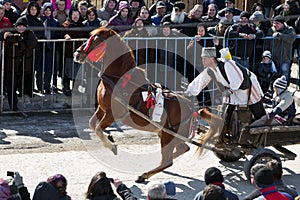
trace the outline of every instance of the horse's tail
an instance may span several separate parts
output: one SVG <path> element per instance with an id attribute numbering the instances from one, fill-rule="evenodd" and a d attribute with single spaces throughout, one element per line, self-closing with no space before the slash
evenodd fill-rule
<path id="1" fill-rule="evenodd" d="M 205 109 L 200 109 L 198 112 L 199 116 L 204 120 L 209 123 L 209 127 L 210 126 L 208 131 L 200 137 L 199 142 L 202 144 L 212 143 L 214 145 L 218 138 L 222 129 L 224 123 L 222 118 L 210 112 L 207 109 L 203 108 Z M 202 147 L 198 147 L 196 152 L 200 158 L 203 153 L 203 149 Z"/>

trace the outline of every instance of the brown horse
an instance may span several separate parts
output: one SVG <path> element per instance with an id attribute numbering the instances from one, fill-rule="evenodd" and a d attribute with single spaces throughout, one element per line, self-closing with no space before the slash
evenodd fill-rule
<path id="1" fill-rule="evenodd" d="M 152 109 L 147 108 L 147 101 L 144 101 L 141 93 L 144 91 L 148 93 L 150 87 L 155 87 L 146 80 L 144 70 L 136 66 L 134 55 L 123 39 L 119 37 L 115 31 L 105 28 L 98 28 L 91 32 L 91 36 L 88 41 L 78 48 L 74 55 L 74 61 L 82 63 L 88 60 L 95 62 L 103 60 L 103 69 L 101 69 L 101 82 L 97 90 L 97 98 L 99 106 L 89 121 L 90 128 L 95 131 L 97 135 L 106 147 L 113 151 L 117 155 L 117 145 L 103 134 L 103 130 L 110 126 L 114 121 L 118 120 L 127 125 L 140 130 L 155 132 L 159 133 L 160 138 L 162 159 L 159 166 L 139 176 L 137 182 L 142 182 L 155 174 L 173 165 L 173 160 L 187 151 L 191 148 L 182 140 L 167 133 L 139 115 L 129 110 L 128 106 L 132 107 L 144 115 L 151 119 Z M 160 125 L 186 138 L 189 138 L 190 121 L 192 117 L 193 107 L 193 103 L 188 99 L 169 90 L 163 88 L 164 104 L 164 111 L 162 115 Z M 200 114 L 205 118 L 210 119 L 209 113 L 204 111 Z"/>

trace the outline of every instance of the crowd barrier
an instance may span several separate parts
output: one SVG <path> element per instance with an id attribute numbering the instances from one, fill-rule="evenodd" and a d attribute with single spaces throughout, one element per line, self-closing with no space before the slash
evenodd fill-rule
<path id="1" fill-rule="evenodd" d="M 56 83 L 56 87 L 51 87 L 50 95 L 37 90 L 36 75 L 32 81 L 32 87 L 34 88 L 33 97 L 29 99 L 24 94 L 24 80 L 19 81 L 18 90 L 18 103 L 19 111 L 26 111 L 35 112 L 51 110 L 93 108 L 95 105 L 95 97 L 96 89 L 100 79 L 98 76 L 99 70 L 94 66 L 92 67 L 86 63 L 81 65 L 76 77 L 72 82 L 73 91 L 71 96 L 64 95 L 63 90 L 62 81 L 64 77 L 66 61 L 65 56 L 66 51 L 75 51 L 75 42 L 79 42 L 83 43 L 87 39 L 74 39 L 70 41 L 61 39 L 57 40 L 41 40 L 37 41 L 43 46 L 42 54 L 43 66 L 46 66 L 46 57 L 49 53 L 54 55 L 51 60 L 52 66 L 51 86 Z M 187 89 L 188 83 L 202 71 L 204 67 L 201 63 L 201 47 L 196 43 L 194 37 L 174 37 L 170 38 L 160 37 L 151 37 L 149 38 L 125 38 L 126 43 L 132 48 L 137 62 L 139 66 L 145 69 L 146 75 L 150 82 L 157 82 L 177 92 L 182 93 Z M 250 71 L 254 71 L 256 67 L 255 63 L 260 62 L 262 53 L 266 48 L 266 43 L 271 41 L 271 52 L 278 51 L 283 51 L 283 48 L 277 49 L 274 48 L 274 37 L 266 37 L 261 39 L 253 41 L 254 46 L 253 55 L 248 58 L 249 66 Z M 213 81 L 206 90 L 197 98 L 193 98 L 195 105 L 202 106 L 218 106 L 221 102 L 221 94 L 219 94 Z M 5 69 L 4 63 L 2 59 L 0 86 L 0 114 L 5 113 L 16 112 L 10 110 L 7 97 L 7 88 L 4 89 Z M 230 46 L 230 42 L 235 42 L 241 39 L 234 39 L 223 41 L 223 38 L 219 38 L 223 46 Z M 73 49 L 66 49 L 66 42 L 72 42 Z M 212 37 L 207 38 L 202 38 L 204 47 Z M 49 52 L 46 47 L 49 43 L 53 43 L 53 49 Z M 247 43 L 244 49 L 235 48 L 246 53 L 247 47 Z M 291 60 L 293 60 L 293 49 L 291 45 Z M 34 65 L 37 63 L 33 62 L 32 73 L 35 74 Z M 5 56 L 2 49 L 2 58 L 6 57 Z M 210 94 L 207 100 L 206 92 Z M 299 54 L 299 48 L 295 51 Z M 33 59 L 36 60 L 36 52 Z M 43 67 L 43 74 L 46 69 Z M 74 68 L 74 62 L 71 67 Z M 212 102 L 206 102 L 212 99 Z M 296 39 L 300 39 L 299 35 Z M 299 56 L 297 61 L 299 64 Z M 97 63 L 98 66 L 102 63 Z"/>

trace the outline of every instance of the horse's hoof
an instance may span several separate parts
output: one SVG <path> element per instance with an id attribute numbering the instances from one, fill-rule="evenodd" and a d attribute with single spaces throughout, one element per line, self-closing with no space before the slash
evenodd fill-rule
<path id="1" fill-rule="evenodd" d="M 135 181 L 137 183 L 141 183 L 145 182 L 145 181 L 147 177 L 148 176 L 144 173 L 143 175 L 139 176 L 138 177 Z"/>
<path id="2" fill-rule="evenodd" d="M 112 145 L 111 151 L 115 154 L 113 155 L 117 155 L 117 145 L 113 144 L 115 145 Z"/>

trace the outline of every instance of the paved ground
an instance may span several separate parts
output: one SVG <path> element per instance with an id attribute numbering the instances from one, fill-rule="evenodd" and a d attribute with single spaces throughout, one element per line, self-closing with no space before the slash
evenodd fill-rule
<path id="1" fill-rule="evenodd" d="M 158 163 L 160 158 L 158 138 L 155 134 L 133 130 L 128 127 L 122 125 L 110 127 L 108 131 L 111 131 L 118 143 L 118 155 L 114 156 L 111 152 L 103 148 L 93 132 L 88 127 L 88 121 L 91 111 L 82 112 L 82 111 L 74 114 L 66 112 L 57 113 L 55 112 L 30 114 L 29 112 L 27 117 L 16 115 L 4 115 L 0 116 L 0 147 L 1 151 L 0 160 L 0 176 L 6 178 L 6 171 L 19 171 L 24 178 L 25 183 L 32 195 L 37 183 L 56 173 L 61 173 L 65 175 L 69 181 L 68 190 L 70 196 L 75 200 L 84 199 L 84 194 L 87 189 L 91 177 L 97 172 L 102 170 L 106 172 L 108 176 L 122 179 L 134 192 L 141 199 L 145 199 L 145 184 L 136 184 L 134 181 L 142 172 L 153 167 Z M 243 160 L 232 163 L 222 163 L 211 152 L 207 152 L 203 158 L 199 159 L 195 154 L 196 147 L 191 146 L 192 150 L 175 161 L 174 165 L 163 172 L 154 176 L 149 180 L 171 180 L 175 182 L 177 187 L 177 193 L 175 198 L 185 200 L 192 199 L 197 192 L 204 187 L 203 175 L 206 168 L 212 166 L 216 166 L 220 168 L 225 176 L 225 185 L 242 197 L 254 188 L 245 179 L 243 172 Z M 283 163 L 284 167 L 284 178 L 285 182 L 296 186 L 299 193 L 300 191 L 300 185 L 299 181 L 300 175 L 300 158 L 297 157 L 295 161 L 288 161 Z M 295 153 L 300 152 L 300 144 L 288 147 Z"/>

